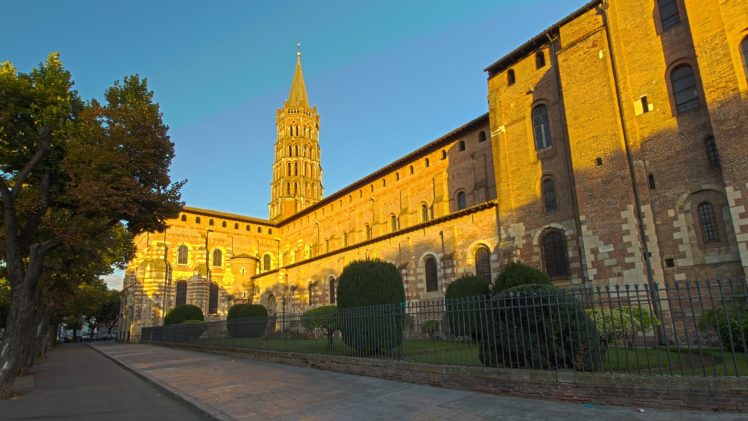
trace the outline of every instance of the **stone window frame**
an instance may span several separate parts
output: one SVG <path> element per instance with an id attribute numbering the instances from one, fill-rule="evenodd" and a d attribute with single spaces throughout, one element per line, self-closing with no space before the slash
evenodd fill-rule
<path id="1" fill-rule="evenodd" d="M 668 91 L 671 112 L 673 117 L 703 109 L 704 94 L 700 77 L 699 70 L 694 58 L 689 56 L 690 57 L 683 57 L 672 61 L 668 66 L 664 75 Z M 675 71 L 683 66 L 687 66 L 691 69 L 698 97 L 698 107 L 696 107 L 685 110 L 679 112 L 677 106 L 671 77 L 674 71 Z"/>
<path id="2" fill-rule="evenodd" d="M 262 258 L 262 271 L 264 272 L 272 270 L 273 266 L 272 261 L 273 263 L 273 259 L 271 253 L 265 253 Z"/>
<path id="3" fill-rule="evenodd" d="M 663 32 L 667 31 L 683 22 L 683 19 L 681 15 L 681 6 L 678 0 L 657 0 L 657 6 L 655 9 L 657 14 L 659 25 Z M 676 13 L 663 17 L 663 9 L 668 6 L 671 6 L 675 8 Z"/>
<path id="4" fill-rule="evenodd" d="M 563 230 L 555 227 L 547 227 L 540 234 L 538 243 L 540 250 L 540 256 L 544 272 L 553 280 L 568 280 L 571 276 L 571 271 L 568 248 L 568 238 Z M 562 240 L 562 244 L 559 250 L 555 250 L 553 262 L 549 262 L 550 257 L 548 254 L 546 240 L 552 236 L 559 235 Z M 549 273 L 549 263 L 553 263 L 553 266 L 559 266 L 560 270 L 556 273 Z"/>
<path id="5" fill-rule="evenodd" d="M 422 259 L 422 263 L 424 271 L 423 280 L 425 289 L 423 290 L 427 293 L 439 292 L 439 260 L 435 254 L 431 253 L 426 253 Z M 431 279 L 430 274 L 429 266 L 430 262 L 433 262 L 433 279 Z"/>
<path id="6" fill-rule="evenodd" d="M 455 193 L 455 209 L 458 211 L 465 209 L 468 207 L 467 202 L 467 194 L 462 188 Z M 462 204 L 460 199 L 460 198 L 462 198 Z"/>
<path id="7" fill-rule="evenodd" d="M 181 279 L 175 283 L 175 306 L 187 304 L 188 288 L 188 281 Z"/>
<path id="8" fill-rule="evenodd" d="M 698 247 L 703 250 L 714 248 L 724 247 L 729 245 L 724 215 L 726 204 L 726 199 L 723 193 L 718 191 L 709 189 L 710 190 L 702 190 L 691 195 L 688 199 L 690 203 L 690 209 L 689 209 L 693 224 L 693 231 L 696 236 Z M 699 213 L 699 206 L 706 202 L 711 203 L 714 215 L 719 241 L 705 241 Z"/>
<path id="9" fill-rule="evenodd" d="M 491 261 L 491 249 L 486 245 L 481 243 L 476 246 L 473 252 L 474 265 L 476 277 L 482 277 L 485 271 L 481 269 L 487 269 L 487 281 L 490 282 L 492 281 Z M 479 258 L 478 253 L 485 250 L 486 254 L 485 260 Z"/>
<path id="10" fill-rule="evenodd" d="M 419 206 L 419 214 L 420 222 L 423 223 L 430 221 L 432 219 L 430 209 L 427 203 L 425 202 L 421 202 Z"/>
<path id="11" fill-rule="evenodd" d="M 399 219 L 396 214 L 392 213 L 389 216 L 390 228 L 390 232 L 395 232 L 399 230 L 400 228 Z"/>
<path id="12" fill-rule="evenodd" d="M 533 104 L 531 110 L 530 119 L 533 144 L 533 147 L 537 154 L 549 150 L 553 147 L 553 127 L 551 123 L 550 109 L 549 104 L 544 101 L 540 101 Z M 545 110 L 545 121 L 536 121 L 536 114 L 538 114 L 539 110 Z M 537 128 L 540 128 L 542 136 L 542 144 L 539 143 Z"/>
<path id="13" fill-rule="evenodd" d="M 336 304 L 336 288 L 337 280 L 334 275 L 329 275 L 328 280 L 329 304 Z"/>
<path id="14" fill-rule="evenodd" d="M 189 263 L 189 248 L 188 246 L 184 244 L 180 244 L 177 248 L 177 264 L 180 265 L 188 265 Z M 183 256 L 182 252 L 184 252 Z M 181 258 L 184 257 L 183 259 Z"/>
<path id="15" fill-rule="evenodd" d="M 222 267 L 223 263 L 223 253 L 221 249 L 219 248 L 214 248 L 211 254 L 211 266 L 216 267 Z"/>
<path id="16" fill-rule="evenodd" d="M 560 209 L 558 197 L 558 191 L 554 177 L 551 175 L 544 175 L 541 179 L 540 184 L 541 200 L 543 205 L 543 209 L 546 214 L 556 214 Z M 550 186 L 550 189 L 546 189 L 546 186 Z"/>
<path id="17" fill-rule="evenodd" d="M 208 308 L 208 314 L 218 314 L 218 308 L 220 291 L 219 285 L 215 281 L 211 281 L 209 285 Z"/>

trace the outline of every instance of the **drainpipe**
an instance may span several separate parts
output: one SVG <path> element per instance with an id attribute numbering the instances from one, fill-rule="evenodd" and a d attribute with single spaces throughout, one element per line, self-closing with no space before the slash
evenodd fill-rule
<path id="1" fill-rule="evenodd" d="M 641 205 L 639 190 L 637 182 L 633 159 L 631 153 L 630 143 L 623 110 L 624 105 L 621 94 L 620 80 L 618 73 L 613 41 L 612 40 L 608 18 L 609 0 L 602 0 L 599 10 L 602 18 L 605 30 L 613 76 L 618 108 L 618 112 L 621 125 L 626 154 L 635 202 L 635 215 L 638 223 L 640 240 L 642 244 L 647 281 L 653 311 L 662 319 L 662 312 L 655 283 L 650 257 L 650 253 L 646 237 Z M 665 337 L 662 323 L 657 330 L 657 342 L 660 343 Z"/>

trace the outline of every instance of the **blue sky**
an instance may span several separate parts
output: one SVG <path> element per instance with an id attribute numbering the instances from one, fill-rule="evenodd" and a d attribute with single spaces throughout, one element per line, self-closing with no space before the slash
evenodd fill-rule
<path id="1" fill-rule="evenodd" d="M 4 34 L 0 49 L 0 61 L 10 60 L 23 72 L 42 61 L 50 51 L 59 51 L 83 98 L 99 97 L 112 82 L 134 72 L 148 79 L 177 149 L 171 172 L 173 180 L 188 179 L 182 195 L 188 205 L 266 218 L 275 138 L 275 111 L 288 95 L 294 67 L 297 41 L 302 43 L 302 62 L 310 101 L 318 106 L 321 120 L 320 136 L 324 190 L 328 195 L 487 111 L 486 66 L 584 4 L 587 0 L 529 0 L 445 1 L 441 0 L 359 1 L 126 1 L 1 1 L 0 25 Z"/>

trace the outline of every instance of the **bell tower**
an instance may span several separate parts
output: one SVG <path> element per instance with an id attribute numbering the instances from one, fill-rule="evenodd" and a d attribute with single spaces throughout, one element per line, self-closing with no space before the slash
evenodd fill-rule
<path id="1" fill-rule="evenodd" d="M 277 138 L 275 146 L 275 160 L 273 166 L 273 181 L 271 187 L 271 201 L 269 205 L 270 220 L 283 219 L 319 201 L 323 196 L 322 180 L 322 169 L 320 163 L 320 150 L 318 141 L 319 125 L 319 117 L 316 106 L 310 108 L 302 72 L 300 46 L 298 47 L 295 71 L 289 95 L 282 108 L 276 111 Z"/>

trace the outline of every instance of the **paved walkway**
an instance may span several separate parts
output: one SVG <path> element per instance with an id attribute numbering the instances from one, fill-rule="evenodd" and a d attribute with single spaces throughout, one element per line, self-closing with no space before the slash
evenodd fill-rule
<path id="1" fill-rule="evenodd" d="M 37 420 L 60 419 L 87 420 L 200 420 L 206 417 L 197 415 L 192 408 L 166 395 L 95 351 L 81 344 L 59 344 L 49 353 L 48 358 L 34 367 L 32 375 L 21 377 L 16 383 L 16 391 L 21 395 L 9 401 L 0 401 L 0 420 Z"/>
<path id="2" fill-rule="evenodd" d="M 96 344 L 97 349 L 124 365 L 166 388 L 219 419 L 340 420 L 476 420 L 487 419 L 520 420 L 572 419 L 659 420 L 734 420 L 745 419 L 745 415 L 646 409 L 641 413 L 630 407 L 596 406 L 524 399 L 445 389 L 362 376 L 264 362 L 156 346 L 127 344 Z"/>

